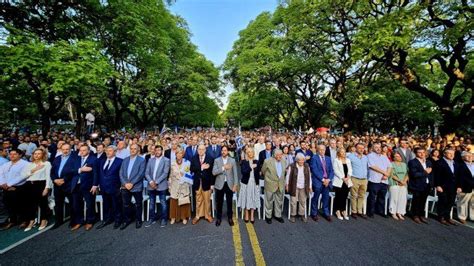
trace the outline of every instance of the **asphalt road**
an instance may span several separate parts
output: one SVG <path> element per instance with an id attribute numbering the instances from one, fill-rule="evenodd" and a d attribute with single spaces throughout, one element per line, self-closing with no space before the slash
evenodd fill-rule
<path id="1" fill-rule="evenodd" d="M 286 218 L 284 225 L 274 221 L 270 226 L 262 220 L 257 221 L 254 226 L 260 249 L 267 265 L 287 265 L 291 264 L 304 265 L 378 265 L 382 264 L 411 265 L 474 265 L 474 229 L 466 226 L 444 226 L 430 218 L 430 225 L 418 225 L 408 220 L 403 222 L 395 221 L 389 218 L 377 217 L 369 220 L 334 221 L 330 224 L 326 221 L 290 224 Z M 147 228 L 136 229 L 131 225 L 125 231 L 113 230 L 110 226 L 100 230 L 70 232 L 66 225 L 56 230 L 50 230 L 0 256 L 0 265 L 118 265 L 148 265 L 152 264 L 169 265 L 236 265 L 236 260 L 232 229 L 224 220 L 221 228 L 202 220 L 198 225 L 169 225 L 163 229 L 157 225 Z M 239 220 L 240 238 L 244 265 L 256 265 L 255 252 L 252 246 L 246 224 Z"/>

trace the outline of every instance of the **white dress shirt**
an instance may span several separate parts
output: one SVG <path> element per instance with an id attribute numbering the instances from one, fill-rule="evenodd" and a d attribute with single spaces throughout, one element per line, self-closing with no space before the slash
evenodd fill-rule
<path id="1" fill-rule="evenodd" d="M 25 160 L 20 159 L 20 160 L 15 163 L 10 162 L 3 164 L 1 169 L 0 170 L 0 184 L 6 184 L 9 186 L 18 186 L 23 185 L 26 181 L 26 177 L 22 176 L 23 169 L 30 163 Z"/>
<path id="2" fill-rule="evenodd" d="M 46 187 L 44 187 L 50 189 L 54 186 L 53 185 L 50 175 L 51 171 L 51 166 L 50 162 L 46 161 L 42 163 L 45 166 L 32 174 L 31 175 L 31 171 L 36 167 L 36 163 L 31 162 L 27 164 L 23 170 L 22 174 L 27 181 L 46 181 Z"/>

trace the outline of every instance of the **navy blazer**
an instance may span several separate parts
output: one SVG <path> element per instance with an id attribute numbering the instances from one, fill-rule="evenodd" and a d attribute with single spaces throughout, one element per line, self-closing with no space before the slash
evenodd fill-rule
<path id="1" fill-rule="evenodd" d="M 456 164 L 457 166 L 455 169 L 456 184 L 456 188 L 461 188 L 463 193 L 471 193 L 474 187 L 474 177 L 469 169 L 467 165 L 467 164 L 463 161 Z"/>
<path id="2" fill-rule="evenodd" d="M 210 145 L 207 147 L 206 154 L 207 155 L 214 159 L 215 159 L 221 156 L 221 148 L 222 150 L 221 146 L 216 144 L 216 150 L 215 152 L 212 148 L 212 145 Z"/>
<path id="3" fill-rule="evenodd" d="M 312 151 L 308 149 L 307 149 L 305 153 L 302 149 L 298 149 L 297 151 L 296 149 L 295 155 L 299 153 L 302 153 L 305 157 L 308 156 L 311 158 L 306 161 L 310 162 L 309 161 L 310 159 L 311 161 L 311 159 L 313 155 Z"/>
<path id="4" fill-rule="evenodd" d="M 258 168 L 261 169 L 261 166 L 262 168 L 264 162 L 267 158 L 266 157 L 266 152 L 267 152 L 265 148 L 264 150 L 260 151 L 258 155 Z M 270 157 L 268 158 L 272 158 L 273 152 L 273 148 L 270 153 Z M 263 176 L 262 177 L 263 179 Z"/>
<path id="5" fill-rule="evenodd" d="M 198 190 L 202 182 L 202 188 L 205 192 L 206 191 L 210 189 L 211 185 L 213 185 L 215 180 L 214 176 L 212 173 L 214 159 L 207 155 L 206 155 L 204 159 L 204 163 L 206 163 L 210 165 L 209 169 L 201 170 L 201 165 L 200 160 L 198 155 L 196 154 L 197 155 L 193 157 L 191 161 L 191 165 L 190 169 L 193 174 L 194 174 L 193 181 L 193 189 Z"/>
<path id="6" fill-rule="evenodd" d="M 116 193 L 120 188 L 121 184 L 120 179 L 120 170 L 123 159 L 116 157 L 115 158 L 111 166 L 107 167 L 110 169 L 106 170 L 105 171 L 104 167 L 108 159 L 100 161 L 97 165 L 97 173 L 98 179 L 94 182 L 94 186 L 99 186 L 101 191 L 110 194 Z"/>
<path id="7" fill-rule="evenodd" d="M 74 175 L 78 172 L 78 168 L 76 168 L 76 155 L 72 153 L 71 153 L 64 166 L 61 172 L 62 173 L 58 173 L 62 157 L 63 156 L 59 156 L 55 158 L 52 164 L 51 173 L 51 178 L 53 181 L 57 179 L 64 179 L 64 184 L 60 187 L 64 190 L 69 192 L 70 190 L 70 185 Z"/>
<path id="8" fill-rule="evenodd" d="M 251 171 L 250 162 L 247 160 L 243 160 L 241 163 L 241 172 L 242 174 L 241 183 L 245 184 L 249 184 L 248 183 L 250 176 Z M 253 160 L 253 163 L 258 165 L 257 166 L 254 170 L 254 174 L 255 182 L 257 186 L 259 185 L 260 173 L 260 168 L 257 160 Z"/>
<path id="9" fill-rule="evenodd" d="M 186 147 L 185 154 L 185 156 L 184 156 L 186 160 L 191 161 L 192 161 L 193 157 L 197 154 L 197 150 L 198 146 L 196 144 L 196 149 L 194 155 L 193 153 L 192 146 L 190 146 Z"/>
<path id="10" fill-rule="evenodd" d="M 416 158 L 408 161 L 408 167 L 409 181 L 408 188 L 413 191 L 425 191 L 433 187 L 433 170 L 430 174 L 426 174 L 426 173 L 420 161 Z M 426 160 L 426 167 L 434 170 L 431 161 Z M 427 177 L 429 182 L 426 182 Z"/>
<path id="11" fill-rule="evenodd" d="M 444 158 L 440 158 L 437 162 L 436 161 L 434 174 L 435 186 L 440 186 L 444 189 L 442 190 L 450 189 L 451 191 L 455 191 L 456 187 L 456 182 L 455 173 L 451 171 L 451 170 L 448 164 Z M 458 168 L 457 167 L 457 164 L 454 160 L 454 169 Z"/>
<path id="12" fill-rule="evenodd" d="M 72 192 L 80 180 L 80 189 L 84 191 L 90 191 L 94 183 L 97 183 L 97 163 L 99 162 L 96 156 L 92 154 L 89 154 L 84 164 L 84 166 L 86 165 L 92 168 L 92 171 L 88 172 L 86 172 L 78 173 L 78 170 L 76 172 L 71 181 L 71 192 Z M 80 169 L 79 168 L 83 166 L 81 165 L 82 157 L 78 156 L 76 156 L 75 160 L 76 165 L 76 169 Z"/>
<path id="13" fill-rule="evenodd" d="M 321 187 L 324 173 L 323 166 L 321 162 L 319 154 L 315 154 L 311 159 L 309 164 L 311 169 L 312 179 L 312 184 L 317 188 Z M 331 159 L 331 157 L 327 156 L 325 156 L 327 178 L 330 179 L 329 188 L 333 187 L 332 186 L 332 181 L 334 177 L 334 173 L 332 164 Z"/>

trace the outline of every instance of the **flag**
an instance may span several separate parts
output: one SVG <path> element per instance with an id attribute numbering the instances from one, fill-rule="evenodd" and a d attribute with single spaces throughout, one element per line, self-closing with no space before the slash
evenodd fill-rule
<path id="1" fill-rule="evenodd" d="M 178 134 L 178 126 L 175 125 L 175 133 Z"/>
<path id="2" fill-rule="evenodd" d="M 215 131 L 214 124 L 214 122 L 212 122 L 210 131 L 213 131 L 211 132 Z"/>
<path id="3" fill-rule="evenodd" d="M 166 131 L 166 124 L 163 124 L 162 131 L 161 129 L 160 135 L 164 134 Z"/>

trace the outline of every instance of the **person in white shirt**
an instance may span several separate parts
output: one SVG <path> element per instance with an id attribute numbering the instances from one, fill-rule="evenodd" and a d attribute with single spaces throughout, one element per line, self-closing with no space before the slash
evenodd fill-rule
<path id="1" fill-rule="evenodd" d="M 91 112 L 87 113 L 85 117 L 86 121 L 87 130 L 87 134 L 89 135 L 93 133 L 95 121 L 94 110 L 91 110 Z"/>
<path id="2" fill-rule="evenodd" d="M 336 211 L 336 215 L 339 220 L 349 220 L 349 217 L 346 211 L 346 203 L 350 188 L 353 186 L 351 178 L 352 174 L 352 165 L 350 160 L 346 157 L 346 153 L 344 148 L 339 148 L 337 151 L 336 157 L 333 161 L 334 175 L 333 184 L 334 192 L 335 190 L 334 208 Z"/>
<path id="3" fill-rule="evenodd" d="M 25 158 L 29 160 L 33 152 L 37 147 L 35 143 L 31 142 L 30 137 L 25 137 L 24 142 L 19 145 L 18 148 L 19 149 L 23 151 L 24 151 Z"/>
<path id="4" fill-rule="evenodd" d="M 4 202 L 9 216 L 7 222 L 2 226 L 1 230 L 6 230 L 21 222 L 19 229 L 23 229 L 27 227 L 27 219 L 25 218 L 24 207 L 24 202 L 25 194 L 23 185 L 27 181 L 23 178 L 22 173 L 23 169 L 28 165 L 27 161 L 21 159 L 23 153 L 18 149 L 12 149 L 9 154 L 10 156 L 10 162 L 3 164 L 0 170 L 0 186 L 4 193 Z"/>
<path id="5" fill-rule="evenodd" d="M 291 198 L 290 199 L 291 213 L 290 222 L 294 223 L 296 220 L 295 218 L 297 210 L 297 202 L 298 204 L 298 215 L 300 215 L 303 222 L 306 223 L 308 219 L 305 217 L 306 209 L 306 202 L 309 195 L 312 191 L 312 186 L 311 171 L 309 165 L 306 161 L 305 155 L 299 152 L 296 156 L 295 162 L 290 165 L 287 170 L 285 187 L 286 191 L 290 194 Z"/>
<path id="6" fill-rule="evenodd" d="M 125 141 L 119 141 L 117 145 L 116 157 L 119 158 L 123 159 L 129 157 L 130 155 L 130 150 Z"/>
<path id="7" fill-rule="evenodd" d="M 258 142 L 254 144 L 254 154 L 258 157 L 261 151 L 265 150 L 266 147 L 265 142 L 265 136 L 259 136 L 258 141 Z"/>
<path id="8" fill-rule="evenodd" d="M 50 175 L 51 169 L 51 165 L 49 161 L 47 161 L 47 151 L 40 149 L 36 149 L 33 153 L 32 158 L 32 162 L 27 165 L 23 170 L 22 175 L 27 181 L 25 185 L 25 213 L 26 217 L 29 221 L 29 225 L 25 228 L 25 232 L 31 230 L 35 225 L 35 220 L 38 207 L 40 207 L 40 211 L 41 217 L 40 216 L 41 223 L 38 230 L 43 230 L 47 225 L 51 215 L 51 211 L 48 205 L 48 195 L 53 185 Z"/>

